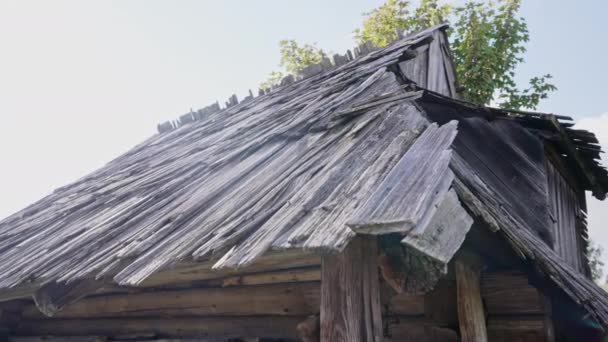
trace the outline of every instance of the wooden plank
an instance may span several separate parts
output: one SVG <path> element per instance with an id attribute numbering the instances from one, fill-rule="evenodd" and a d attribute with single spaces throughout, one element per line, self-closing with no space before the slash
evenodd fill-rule
<path id="1" fill-rule="evenodd" d="M 375 237 L 355 237 L 341 254 L 323 256 L 322 265 L 321 306 L 320 316 L 321 328 L 321 342 L 381 342 L 383 338 L 383 333 L 380 301 L 379 278 L 377 262 L 377 242 Z"/>
<path id="2" fill-rule="evenodd" d="M 221 316 L 230 315 L 253 316 L 258 315 L 299 316 L 313 314 L 319 312 L 320 294 L 320 284 L 315 281 L 305 283 L 292 283 L 239 287 L 215 288 L 207 288 L 167 291 L 152 291 L 134 294 L 101 296 L 87 298 L 66 307 L 61 311 L 56 313 L 54 317 L 65 318 L 128 317 L 132 316 L 143 317 L 166 316 Z M 33 305 L 23 310 L 23 317 L 37 318 L 41 316 Z"/>
<path id="3" fill-rule="evenodd" d="M 429 45 L 429 55 L 427 81 L 427 89 L 441 94 L 445 96 L 451 96 L 451 94 L 445 69 L 444 56 L 441 41 L 441 37 L 444 33 L 440 31 L 435 31 L 433 34 L 433 40 Z"/>
<path id="4" fill-rule="evenodd" d="M 479 270 L 469 262 L 458 258 L 455 262 L 455 267 L 457 286 L 457 294 L 458 312 L 461 340 L 464 342 L 488 342 L 485 316 L 480 288 L 480 277 Z"/>
<path id="5" fill-rule="evenodd" d="M 156 336 L 163 336 L 167 338 L 190 337 L 219 338 L 232 338 L 255 337 L 297 339 L 296 325 L 304 319 L 303 317 L 287 317 L 267 316 L 265 317 L 227 317 L 205 318 L 127 318 L 105 319 L 65 319 L 27 320 L 21 321 L 15 330 L 16 335 L 30 335 L 42 336 L 46 335 L 73 336 L 99 335 L 113 337 L 122 335 L 149 334 Z"/>
<path id="6" fill-rule="evenodd" d="M 357 233 L 366 234 L 408 233 L 412 231 L 417 234 L 422 234 L 432 217 L 436 208 L 451 185 L 453 175 L 449 168 L 451 153 L 449 148 L 457 133 L 457 122 L 453 121 L 440 127 L 433 123 L 426 129 L 364 204 L 360 207 L 347 224 Z"/>
<path id="7" fill-rule="evenodd" d="M 460 248 L 473 222 L 473 220 L 462 207 L 454 190 L 449 190 L 444 196 L 427 226 L 424 231 L 417 234 L 408 234 L 403 238 L 402 243 L 424 255 L 443 265 L 447 265 L 454 255 Z"/>

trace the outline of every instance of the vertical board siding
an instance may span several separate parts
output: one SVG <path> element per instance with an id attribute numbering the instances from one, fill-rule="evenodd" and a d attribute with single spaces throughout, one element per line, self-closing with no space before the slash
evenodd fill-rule
<path id="1" fill-rule="evenodd" d="M 554 238 L 554 250 L 570 265 L 579 271 L 583 271 L 582 255 L 579 240 L 579 233 L 577 229 L 577 217 L 581 209 L 577 193 L 555 166 L 549 159 L 546 163 L 548 182 L 548 192 L 552 226 Z"/>

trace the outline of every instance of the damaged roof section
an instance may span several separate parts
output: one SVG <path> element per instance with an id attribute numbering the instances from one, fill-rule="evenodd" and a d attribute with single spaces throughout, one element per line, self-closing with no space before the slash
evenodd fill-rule
<path id="1" fill-rule="evenodd" d="M 370 53 L 332 70 L 274 90 L 269 93 L 152 137 L 97 171 L 55 192 L 24 210 L 0 222 L 0 286 L 5 288 L 31 282 L 67 282 L 84 278 L 111 278 L 118 283 L 136 285 L 157 271 L 185 260 L 220 257 L 215 268 L 244 266 L 269 250 L 296 248 L 340 251 L 354 234 L 344 223 L 392 169 L 429 123 L 412 102 L 380 104 L 356 116 L 334 117 L 334 114 L 388 93 L 407 94 L 398 74 L 388 69 L 408 58 L 406 52 L 433 41 L 436 30 L 429 30 L 397 42 L 388 48 Z"/>

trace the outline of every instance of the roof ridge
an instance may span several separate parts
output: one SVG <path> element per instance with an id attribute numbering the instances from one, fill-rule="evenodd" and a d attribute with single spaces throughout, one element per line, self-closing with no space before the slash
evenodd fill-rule
<path id="1" fill-rule="evenodd" d="M 377 47 L 370 42 L 366 42 L 347 50 L 343 55 L 337 53 L 333 55 L 331 59 L 325 55 L 319 63 L 310 65 L 299 71 L 295 74 L 290 74 L 282 78 L 276 86 L 268 88 L 258 88 L 258 97 L 265 95 L 276 89 L 281 88 L 326 72 L 331 71 L 376 51 L 388 48 L 398 42 L 405 39 L 415 39 L 421 36 L 437 30 L 448 29 L 448 24 L 442 23 L 407 35 L 404 31 L 398 31 L 396 39 L 387 46 L 382 48 Z M 200 120 L 210 115 L 243 103 L 249 102 L 256 97 L 250 89 L 249 94 L 240 101 L 236 94 L 231 95 L 227 100 L 224 107 L 217 101 L 200 109 L 195 111 L 191 110 L 175 119 L 166 121 L 157 125 L 158 134 L 168 132 L 189 123 Z"/>

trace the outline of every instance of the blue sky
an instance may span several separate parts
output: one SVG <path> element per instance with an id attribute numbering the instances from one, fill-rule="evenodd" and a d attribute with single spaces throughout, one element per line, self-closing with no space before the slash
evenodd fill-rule
<path id="1" fill-rule="evenodd" d="M 382 1 L 178 1 L 136 0 L 125 1 L 33 0 L 0 1 L 0 161 L 0 218 L 8 215 L 62 185 L 88 173 L 154 133 L 157 122 L 175 118 L 191 108 L 197 109 L 217 100 L 223 101 L 234 93 L 241 95 L 256 87 L 279 64 L 278 41 L 286 37 L 313 44 L 330 51 L 342 52 L 353 46 L 352 32 L 362 21 L 362 13 L 380 5 Z M 528 19 L 532 39 L 518 76 L 523 86 L 531 76 L 552 73 L 559 90 L 541 105 L 539 110 L 570 115 L 600 133 L 604 144 L 608 146 L 608 113 L 608 100 L 608 69 L 604 64 L 608 51 L 608 27 L 605 23 L 608 2 L 599 0 L 566 1 L 526 0 L 520 14 Z M 603 230 L 608 215 L 607 204 L 591 201 L 591 235 L 608 248 L 608 233 Z"/>

